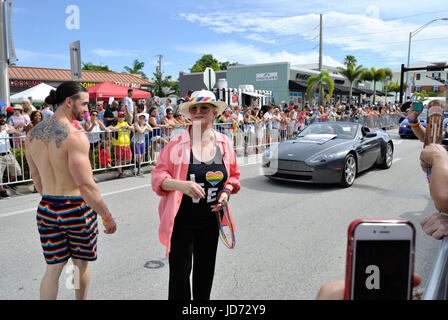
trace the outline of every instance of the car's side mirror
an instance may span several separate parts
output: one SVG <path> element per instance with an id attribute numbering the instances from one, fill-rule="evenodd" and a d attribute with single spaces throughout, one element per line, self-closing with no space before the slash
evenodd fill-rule
<path id="1" fill-rule="evenodd" d="M 372 138 L 377 136 L 377 133 L 373 132 L 367 132 L 366 135 L 367 138 Z"/>

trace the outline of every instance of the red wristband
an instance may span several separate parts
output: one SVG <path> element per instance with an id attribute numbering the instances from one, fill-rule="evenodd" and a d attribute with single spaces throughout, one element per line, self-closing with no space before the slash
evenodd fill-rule
<path id="1" fill-rule="evenodd" d="M 105 218 L 107 219 L 103 218 L 102 219 L 103 223 L 106 223 L 112 220 L 113 218 L 111 214 L 110 213 L 109 217 Z"/>

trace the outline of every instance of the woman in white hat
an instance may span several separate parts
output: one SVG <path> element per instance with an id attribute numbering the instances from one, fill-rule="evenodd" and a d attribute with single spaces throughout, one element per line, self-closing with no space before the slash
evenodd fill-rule
<path id="1" fill-rule="evenodd" d="M 193 125 L 183 132 L 173 137 L 167 146 L 162 149 L 158 159 L 158 164 L 151 174 L 152 180 L 152 187 L 157 194 L 162 197 L 159 207 L 160 224 L 159 231 L 160 241 L 166 246 L 170 269 L 168 299 L 183 300 L 191 300 L 190 275 L 193 267 L 193 300 L 209 300 L 213 281 L 219 233 L 217 216 L 224 201 L 228 201 L 231 194 L 237 193 L 240 188 L 239 180 L 240 172 L 235 153 L 229 138 L 213 129 L 216 117 L 226 109 L 225 102 L 217 101 L 213 93 L 202 89 L 193 93 L 188 102 L 179 105 L 179 112 L 191 119 Z M 223 225 L 231 224 L 236 229 L 230 212 L 228 221 L 223 221 Z"/>
<path id="2" fill-rule="evenodd" d="M 13 136 L 14 138 L 12 139 L 13 143 L 13 148 L 18 149 L 24 149 L 25 145 L 24 140 L 25 142 L 24 134 L 25 136 L 25 130 L 26 126 L 30 124 L 30 120 L 26 118 L 23 114 L 23 108 L 20 104 L 16 104 L 13 109 L 14 113 L 9 119 L 9 124 L 15 128 L 18 133 Z"/>

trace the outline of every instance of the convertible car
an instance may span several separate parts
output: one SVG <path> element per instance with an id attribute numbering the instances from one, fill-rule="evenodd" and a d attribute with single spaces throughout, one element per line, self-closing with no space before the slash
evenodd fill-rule
<path id="1" fill-rule="evenodd" d="M 299 133 L 295 138 L 278 144 L 273 144 L 265 150 L 262 159 L 263 174 L 271 179 L 278 180 L 317 183 L 337 183 L 344 187 L 349 187 L 353 184 L 357 174 L 376 165 L 386 169 L 392 166 L 394 147 L 392 140 L 388 134 L 380 129 L 370 129 L 357 123 L 347 122 L 326 122 L 312 124 Z"/>

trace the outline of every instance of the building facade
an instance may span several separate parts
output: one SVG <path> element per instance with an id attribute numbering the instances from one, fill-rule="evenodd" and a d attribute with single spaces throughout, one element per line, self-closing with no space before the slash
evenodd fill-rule
<path id="1" fill-rule="evenodd" d="M 227 88 L 240 88 L 246 86 L 251 86 L 256 91 L 268 91 L 272 93 L 271 100 L 275 105 L 284 102 L 288 104 L 292 103 L 304 105 L 307 101 L 306 95 L 307 81 L 310 76 L 314 76 L 320 73 L 317 64 L 299 65 L 295 65 L 291 66 L 289 62 L 279 62 L 273 63 L 231 66 L 226 71 L 216 71 L 216 80 L 215 89 L 220 87 L 218 79 L 225 80 Z M 328 71 L 334 83 L 334 89 L 332 102 L 347 102 L 349 94 L 349 82 L 343 76 L 339 74 L 337 68 L 327 66 L 323 66 L 324 70 Z M 190 90 L 196 90 L 205 89 L 205 85 L 203 82 L 203 73 L 189 73 L 181 72 L 179 77 L 180 87 L 180 95 L 183 96 Z M 353 88 L 352 94 L 355 100 L 360 103 L 367 100 L 373 95 L 372 84 L 367 81 L 363 81 L 357 88 Z M 384 96 L 381 84 L 377 84 L 377 96 Z M 313 97 L 313 101 L 317 101 L 317 92 Z M 242 101 L 243 105 L 247 105 L 245 100 Z"/>
<path id="2" fill-rule="evenodd" d="M 62 82 L 71 80 L 71 71 L 68 69 L 57 69 L 45 68 L 27 67 L 9 66 L 9 72 L 10 94 L 12 95 L 28 89 L 41 83 L 45 83 L 51 86 L 55 87 L 59 86 Z M 149 91 L 152 86 L 152 82 L 141 78 L 139 75 L 124 73 L 97 71 L 82 70 L 82 79 L 75 80 L 86 88 L 104 82 L 109 82 L 132 88 L 134 88 Z"/>
<path id="3" fill-rule="evenodd" d="M 414 92 L 421 92 L 424 90 L 428 93 L 432 93 L 435 95 L 442 94 L 446 93 L 446 87 L 448 83 L 448 68 L 443 71 L 428 71 L 424 70 L 420 71 L 412 71 L 408 72 L 408 85 L 411 93 Z M 429 66 L 447 66 L 447 62 L 429 62 L 421 61 L 413 64 L 408 67 L 411 68 L 425 68 Z M 392 69 L 393 73 L 392 81 L 400 83 L 401 68 Z M 406 72 L 404 75 L 404 81 L 406 81 Z"/>

